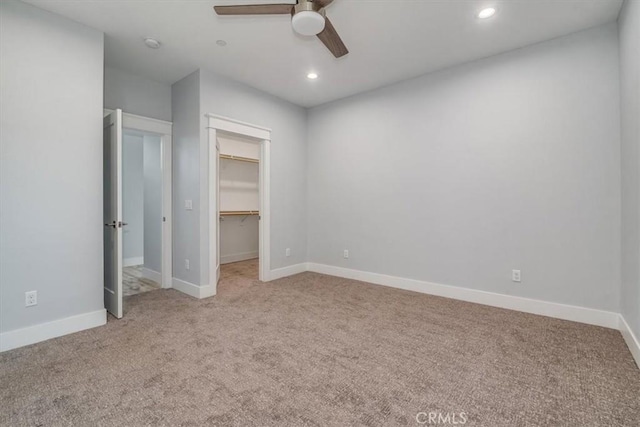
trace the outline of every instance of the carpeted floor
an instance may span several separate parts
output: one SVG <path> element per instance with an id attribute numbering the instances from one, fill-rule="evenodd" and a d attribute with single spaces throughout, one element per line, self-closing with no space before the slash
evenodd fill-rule
<path id="1" fill-rule="evenodd" d="M 397 290 L 311 273 L 306 273 L 265 284 L 257 282 L 257 261 L 223 266 L 223 276 L 217 297 L 199 301 L 172 290 L 160 290 L 130 297 L 127 317 L 109 321 L 106 326 L 0 354 L 0 426 L 75 425 L 79 426 L 204 425 L 270 426 L 419 425 L 415 418 L 430 426 L 427 413 L 440 413 L 440 425 L 466 419 L 466 426 L 638 426 L 640 421 L 640 373 L 618 331 Z"/>

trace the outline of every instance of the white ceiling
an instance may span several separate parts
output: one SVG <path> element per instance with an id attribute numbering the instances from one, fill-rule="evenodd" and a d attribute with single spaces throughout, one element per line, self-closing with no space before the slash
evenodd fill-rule
<path id="1" fill-rule="evenodd" d="M 249 4 L 294 1 L 234 0 L 25 0 L 28 2 L 105 32 L 106 36 L 105 52 L 107 65 L 161 82 L 173 83 L 199 68 L 211 70 L 306 107 L 313 106 L 460 63 L 492 55 L 616 20 L 623 0 L 337 0 L 327 8 L 327 13 L 349 49 L 351 54 L 336 60 L 316 38 L 305 38 L 292 32 L 289 15 L 272 16 L 218 17 L 211 6 L 222 4 Z M 476 13 L 485 6 L 495 6 L 499 12 L 492 18 L 484 21 L 476 18 Z M 143 37 L 155 37 L 164 44 L 160 50 L 148 49 L 143 43 Z M 321 75 L 317 81 L 309 81 L 305 75 L 312 70 Z M 221 38 L 229 44 L 222 48 L 215 43 Z"/>

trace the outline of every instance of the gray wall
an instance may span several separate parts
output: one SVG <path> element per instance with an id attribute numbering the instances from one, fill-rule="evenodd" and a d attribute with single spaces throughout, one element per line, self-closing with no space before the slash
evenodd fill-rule
<path id="1" fill-rule="evenodd" d="M 231 216 L 223 219 L 220 223 L 220 258 L 222 264 L 244 260 L 258 257 L 259 247 L 259 221 L 257 216 L 241 217 L 235 217 Z"/>
<path id="2" fill-rule="evenodd" d="M 103 33 L 17 1 L 3 0 L 0 4 L 0 85 L 2 92 L 0 99 L 0 207 L 0 331 L 7 331 L 103 309 L 102 142 L 103 76 Z M 38 290 L 38 306 L 25 308 L 25 291 Z"/>
<path id="3" fill-rule="evenodd" d="M 619 24 L 621 75 L 622 126 L 621 130 L 622 142 L 622 306 L 620 310 L 637 337 L 640 337 L 640 124 L 640 1 L 631 1 L 627 0 L 621 13 Z"/>
<path id="4" fill-rule="evenodd" d="M 620 303 L 620 168 L 618 47 L 616 24 L 612 24 L 446 70 L 309 110 L 309 261 L 348 268 L 549 301 L 617 311 Z M 522 269 L 522 284 L 511 282 L 511 269 Z M 342 259 L 343 249 L 350 249 L 350 259 Z"/>
<path id="5" fill-rule="evenodd" d="M 122 171 L 123 185 L 123 220 L 128 224 L 123 229 L 123 256 L 125 265 L 131 265 L 135 258 L 144 258 L 144 232 L 145 228 L 144 219 L 144 204 L 143 199 L 145 192 L 145 186 L 143 168 L 144 151 L 142 136 L 124 133 L 123 140 Z"/>
<path id="6" fill-rule="evenodd" d="M 275 269 L 300 263 L 306 261 L 307 243 L 307 160 L 306 109 L 215 74 L 202 70 L 200 75 L 201 145 L 201 155 L 208 152 L 208 136 L 205 128 L 207 124 L 204 114 L 211 113 L 266 127 L 271 129 L 271 269 Z M 208 206 L 208 186 L 202 186 L 200 195 L 204 206 Z M 205 217 L 201 222 L 201 228 L 204 236 L 208 236 L 208 221 Z M 285 257 L 285 248 L 291 248 L 291 257 Z M 208 271 L 203 268 L 203 278 L 208 276 Z"/>
<path id="7" fill-rule="evenodd" d="M 302 108 L 215 74 L 201 70 L 173 85 L 174 137 L 174 231 L 174 277 L 196 284 L 208 284 L 208 253 L 200 253 L 200 239 L 208 239 L 209 228 L 208 207 L 208 182 L 200 182 L 200 171 L 208 168 L 208 135 L 205 128 L 207 124 L 204 114 L 212 113 L 272 128 L 271 159 L 271 269 L 305 262 L 307 248 L 306 225 L 306 111 Z M 193 200 L 193 211 L 184 211 L 185 199 Z M 191 270 L 185 271 L 184 258 L 189 258 Z M 291 248 L 291 257 L 285 258 L 285 248 Z"/>
<path id="8" fill-rule="evenodd" d="M 162 183 L 161 140 L 159 136 L 145 135 L 143 138 L 143 148 L 144 152 L 143 169 L 144 193 L 143 199 L 144 209 L 144 267 L 153 271 L 160 273 L 162 268 Z"/>
<path id="9" fill-rule="evenodd" d="M 131 74 L 114 68 L 106 67 L 104 71 L 104 107 L 110 109 L 115 109 L 119 108 L 128 113 L 154 118 L 162 120 L 171 121 L 172 115 L 171 92 L 171 86 Z"/>
<path id="10" fill-rule="evenodd" d="M 199 161 L 200 133 L 199 70 L 172 85 L 173 124 L 173 231 L 173 277 L 196 285 L 200 285 L 200 260 L 199 245 L 201 236 L 199 232 Z M 193 200 L 193 210 L 185 210 L 185 200 Z M 185 269 L 185 259 L 190 259 L 190 270 Z"/>

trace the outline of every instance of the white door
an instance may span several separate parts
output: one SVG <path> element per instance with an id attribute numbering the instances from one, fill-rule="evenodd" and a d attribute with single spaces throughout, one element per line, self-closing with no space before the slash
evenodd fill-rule
<path id="1" fill-rule="evenodd" d="M 123 314 L 123 290 L 122 275 L 123 261 L 122 238 L 122 112 L 119 108 L 104 118 L 103 127 L 103 190 L 104 206 L 103 210 L 104 226 L 104 291 L 105 309 L 117 318 L 121 318 Z"/>
<path id="2" fill-rule="evenodd" d="M 216 173 L 216 201 L 215 205 L 217 218 L 220 218 L 220 147 L 218 141 L 216 137 L 216 167 L 215 165 Z M 220 220 L 218 220 L 216 231 L 216 264 L 216 294 L 217 292 L 217 285 L 220 279 Z"/>

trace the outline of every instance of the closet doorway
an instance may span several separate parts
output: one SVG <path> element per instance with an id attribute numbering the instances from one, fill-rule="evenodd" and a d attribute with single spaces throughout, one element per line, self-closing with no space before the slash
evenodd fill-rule
<path id="1" fill-rule="evenodd" d="M 269 281 L 269 225 L 270 221 L 269 202 L 269 170 L 270 130 L 265 128 L 214 115 L 208 115 L 209 147 L 209 265 L 210 283 L 214 284 L 215 294 L 223 270 L 226 277 L 234 276 L 246 282 L 257 279 L 263 281 Z"/>

